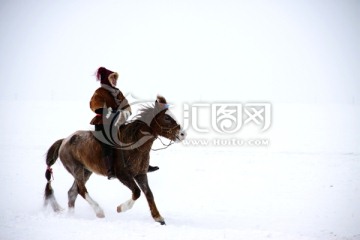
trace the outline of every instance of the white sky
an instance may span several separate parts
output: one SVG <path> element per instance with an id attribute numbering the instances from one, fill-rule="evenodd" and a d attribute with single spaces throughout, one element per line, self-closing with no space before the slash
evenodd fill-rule
<path id="1" fill-rule="evenodd" d="M 360 103 L 360 1 L 337 0 L 323 1 L 256 1 L 192 0 L 172 1 L 160 0 L 144 1 L 106 0 L 98 1 L 2 0 L 0 4 L 0 76 L 1 86 L 0 99 L 13 100 L 67 100 L 89 99 L 99 84 L 93 75 L 98 67 L 103 66 L 120 73 L 119 88 L 125 93 L 130 93 L 142 99 L 155 99 L 156 94 L 161 93 L 171 102 L 208 101 L 257 101 L 315 103 L 331 102 Z"/>

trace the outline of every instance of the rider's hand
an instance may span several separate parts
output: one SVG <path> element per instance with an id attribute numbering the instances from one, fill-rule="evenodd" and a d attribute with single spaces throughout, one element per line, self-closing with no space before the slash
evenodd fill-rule
<path id="1" fill-rule="evenodd" d="M 122 110 L 124 111 L 118 111 L 120 112 L 114 124 L 115 127 L 119 127 L 120 125 L 124 124 L 131 114 L 131 112 L 127 110 Z"/>
<path id="2" fill-rule="evenodd" d="M 124 113 L 125 120 L 126 122 L 129 117 L 130 117 L 131 113 L 130 111 L 126 110 L 122 111 L 123 115 Z"/>
<path id="3" fill-rule="evenodd" d="M 107 110 L 106 119 L 109 119 L 111 115 L 113 112 L 112 108 L 110 106 Z"/>

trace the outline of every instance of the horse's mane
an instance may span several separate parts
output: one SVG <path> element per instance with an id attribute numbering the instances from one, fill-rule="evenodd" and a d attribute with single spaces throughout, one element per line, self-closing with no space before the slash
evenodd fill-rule
<path id="1" fill-rule="evenodd" d="M 156 109 L 156 108 L 155 104 L 148 104 L 146 105 L 142 105 L 142 109 L 141 107 L 138 111 L 139 112 L 129 123 L 136 121 L 141 121 L 145 123 L 146 123 L 149 127 L 152 120 L 155 116 L 157 114 Z"/>
<path id="2" fill-rule="evenodd" d="M 140 132 L 147 127 L 147 131 L 151 130 L 149 134 L 153 134 L 152 130 L 150 129 L 150 125 L 155 116 L 161 112 L 167 109 L 167 104 L 165 98 L 161 96 L 157 96 L 157 100 L 152 104 L 147 104 L 142 105 L 140 109 L 138 110 L 138 114 L 131 120 L 120 127 L 119 136 L 122 142 L 134 142 L 138 140 L 140 134 L 146 134 L 146 132 Z"/>
<path id="3" fill-rule="evenodd" d="M 121 138 L 127 142 L 132 142 L 136 141 L 138 136 L 137 136 L 141 129 L 143 129 L 145 125 L 146 126 L 150 127 L 151 122 L 158 112 L 159 112 L 156 107 L 155 104 L 150 104 L 146 105 L 143 105 L 141 109 L 138 110 L 138 113 L 133 119 L 121 126 L 120 130 L 120 134 Z"/>

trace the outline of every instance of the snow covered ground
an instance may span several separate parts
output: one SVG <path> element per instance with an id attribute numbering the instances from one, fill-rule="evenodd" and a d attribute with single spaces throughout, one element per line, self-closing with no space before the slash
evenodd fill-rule
<path id="1" fill-rule="evenodd" d="M 120 214 L 116 213 L 116 206 L 130 198 L 130 191 L 117 181 L 109 181 L 103 177 L 93 175 L 87 185 L 90 194 L 104 209 L 106 218 L 98 220 L 89 205 L 79 196 L 74 213 L 67 213 L 67 192 L 72 182 L 72 178 L 58 161 L 54 166 L 54 178 L 53 185 L 57 199 L 65 210 L 60 214 L 53 213 L 51 209 L 43 209 L 43 191 L 46 181 L 44 175 L 45 170 L 44 155 L 48 148 L 54 141 L 67 135 L 77 129 L 88 129 L 86 123 L 92 116 L 91 112 L 83 106 L 85 102 L 26 102 L 1 102 L 1 109 L 9 109 L 9 114 L 1 119 L 2 133 L 0 140 L 0 156 L 2 160 L 0 171 L 1 192 L 0 209 L 0 239 L 8 240 L 13 239 L 162 239 L 301 239 L 360 239 L 360 167 L 359 126 L 360 115 L 359 106 L 351 105 L 322 107 L 318 106 L 294 107 L 274 105 L 273 124 L 266 136 L 270 141 L 270 145 L 266 147 L 213 146 L 175 145 L 163 151 L 152 152 L 151 164 L 160 166 L 160 171 L 148 175 L 159 211 L 165 218 L 167 225 L 162 226 L 152 220 L 144 195 L 139 199 L 130 211 Z M 332 117 L 324 121 L 327 113 L 333 113 Z M 20 107 L 25 110 L 20 115 L 16 112 Z M 196 135 L 189 129 L 189 139 Z"/>
<path id="2" fill-rule="evenodd" d="M 3 0 L 0 4 L 0 124 L 1 128 L 0 143 L 0 240 L 39 239 L 53 240 L 74 239 L 98 240 L 127 239 L 201 239 L 352 240 L 360 240 L 360 58 L 360 5 L 360 1 L 268 1 L 264 0 L 250 1 L 191 0 L 173 1 L 121 1 L 117 0 L 31 1 Z M 208 104 L 239 101 L 270 102 L 272 107 L 271 127 L 266 132 L 259 132 L 259 126 L 245 124 L 237 134 L 199 133 L 193 124 L 188 128 L 188 140 L 162 151 L 152 152 L 151 164 L 160 166 L 160 171 L 149 174 L 150 183 L 160 212 L 165 218 L 167 225 L 162 227 L 151 218 L 144 195 L 139 199 L 130 211 L 120 214 L 116 213 L 116 206 L 130 198 L 130 191 L 117 181 L 108 181 L 105 177 L 93 176 L 87 185 L 90 194 L 104 209 L 107 218 L 97 219 L 90 207 L 82 198 L 78 197 L 74 214 L 67 213 L 67 192 L 73 180 L 59 162 L 53 166 L 55 179 L 53 185 L 57 199 L 65 210 L 60 215 L 43 208 L 43 193 L 46 181 L 44 175 L 46 169 L 44 155 L 53 142 L 79 129 L 90 129 L 88 123 L 94 114 L 89 110 L 89 97 L 99 85 L 93 74 L 101 65 L 120 74 L 118 85 L 124 93 L 132 91 L 134 97 L 149 100 L 160 92 L 174 105 L 173 112 L 181 119 L 191 112 L 181 113 L 185 104 L 199 104 L 198 128 L 213 127 Z M 251 146 L 251 140 L 258 140 L 262 146 Z"/>

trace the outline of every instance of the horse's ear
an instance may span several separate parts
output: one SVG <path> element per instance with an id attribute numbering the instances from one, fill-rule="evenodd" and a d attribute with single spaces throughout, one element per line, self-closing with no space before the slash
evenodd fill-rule
<path id="1" fill-rule="evenodd" d="M 159 103 L 163 104 L 167 104 L 166 99 L 162 96 L 158 95 L 157 98 L 156 102 Z"/>
<path id="2" fill-rule="evenodd" d="M 160 110 L 167 109 L 169 107 L 167 103 L 165 98 L 163 96 L 159 96 L 158 94 L 157 99 L 155 102 L 155 106 Z"/>

